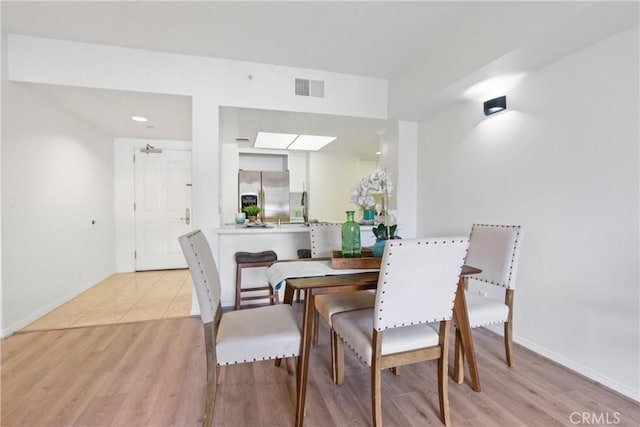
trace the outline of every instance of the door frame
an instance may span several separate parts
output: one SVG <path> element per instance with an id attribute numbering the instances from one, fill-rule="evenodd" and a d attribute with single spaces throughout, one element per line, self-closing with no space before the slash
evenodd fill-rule
<path id="1" fill-rule="evenodd" d="M 179 150 L 192 151 L 192 141 L 136 139 L 128 138 L 115 138 L 114 143 L 114 204 L 115 226 L 115 271 L 119 273 L 135 271 L 135 214 L 133 208 L 135 199 L 133 151 L 146 147 L 148 143 L 157 148 L 171 150 Z M 192 177 L 193 175 L 193 161 L 192 163 Z"/>

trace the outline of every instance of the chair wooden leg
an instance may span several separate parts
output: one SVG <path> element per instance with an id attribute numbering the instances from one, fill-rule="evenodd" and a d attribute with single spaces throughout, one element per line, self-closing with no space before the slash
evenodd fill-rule
<path id="1" fill-rule="evenodd" d="M 464 380 L 464 354 L 462 346 L 462 342 L 460 332 L 457 327 L 455 330 L 454 359 L 453 362 L 453 378 L 456 383 L 461 384 Z"/>
<path id="2" fill-rule="evenodd" d="M 298 303 L 302 302 L 301 301 L 300 292 L 301 294 L 300 290 L 296 290 L 296 302 Z"/>
<path id="3" fill-rule="evenodd" d="M 334 383 L 337 385 L 342 385 L 344 382 L 344 342 L 341 337 L 338 336 L 336 332 L 332 329 L 333 346 L 332 347 L 332 359 L 333 365 L 332 372 L 334 379 Z"/>
<path id="4" fill-rule="evenodd" d="M 337 365 L 336 361 L 337 357 L 336 352 L 336 341 L 338 340 L 337 335 L 333 329 L 331 329 L 330 334 L 330 340 L 331 362 L 331 371 L 332 381 L 337 385 Z"/>
<path id="5" fill-rule="evenodd" d="M 313 331 L 313 335 L 312 342 L 313 346 L 317 346 L 318 344 L 318 339 L 319 319 L 319 314 L 316 310 L 314 313 Z"/>
<path id="6" fill-rule="evenodd" d="M 396 376 L 400 376 L 400 367 L 398 366 L 391 368 L 391 370 L 394 374 Z"/>
<path id="7" fill-rule="evenodd" d="M 381 356 L 382 332 L 374 330 L 372 351 L 371 376 L 372 410 L 373 426 L 376 427 L 382 427 L 382 415 L 381 392 Z"/>
<path id="8" fill-rule="evenodd" d="M 214 338 L 213 323 L 209 323 L 204 325 L 205 338 L 206 364 L 207 373 L 206 398 L 203 427 L 209 427 L 212 425 L 214 412 L 217 384 L 218 369 L 215 352 L 215 345 Z"/>
<path id="9" fill-rule="evenodd" d="M 237 264 L 236 271 L 236 291 L 235 306 L 235 310 L 239 310 L 240 308 L 241 296 L 241 280 L 242 282 L 241 275 L 242 269 Z"/>
<path id="10" fill-rule="evenodd" d="M 513 289 L 507 289 L 505 296 L 505 304 L 509 307 L 509 311 L 508 318 L 504 325 L 504 330 L 505 348 L 507 365 L 510 367 L 514 367 L 513 352 L 513 348 L 512 325 L 513 324 L 512 317 L 513 301 L 514 293 Z"/>
<path id="11" fill-rule="evenodd" d="M 210 375 L 208 371 L 207 386 L 207 393 L 205 410 L 203 426 L 209 427 L 212 425 L 215 405 L 215 401 L 217 385 L 216 373 Z M 216 371 L 218 367 L 214 367 L 212 371 Z"/>
<path id="12" fill-rule="evenodd" d="M 294 362 L 292 363 L 295 363 L 295 358 L 285 358 L 284 361 L 286 370 L 287 369 L 287 374 L 291 374 L 294 372 L 293 371 L 290 366 L 290 362 L 289 364 L 290 359 L 294 359 Z M 276 367 L 280 367 L 281 365 L 282 359 L 278 358 L 276 358 L 274 363 Z"/>
<path id="13" fill-rule="evenodd" d="M 382 415 L 381 392 L 381 369 L 372 367 L 371 374 L 372 378 L 371 382 L 372 394 L 372 411 L 373 423 L 374 427 L 382 427 Z"/>
<path id="14" fill-rule="evenodd" d="M 442 352 L 438 361 L 438 385 L 440 409 L 440 414 L 442 422 L 446 426 L 450 425 L 450 420 L 448 394 L 448 363 L 449 339 L 450 321 L 440 321 L 440 346 Z"/>
<path id="15" fill-rule="evenodd" d="M 514 367 L 513 354 L 512 322 L 505 322 L 504 327 L 504 337 L 505 343 L 506 359 L 508 367 Z"/>
<path id="16" fill-rule="evenodd" d="M 299 378 L 298 377 L 299 373 L 297 369 L 298 363 L 298 357 L 292 357 L 293 368 L 295 372 L 296 378 L 296 387 L 295 392 L 297 397 L 298 396 L 299 390 L 299 381 L 298 383 Z"/>

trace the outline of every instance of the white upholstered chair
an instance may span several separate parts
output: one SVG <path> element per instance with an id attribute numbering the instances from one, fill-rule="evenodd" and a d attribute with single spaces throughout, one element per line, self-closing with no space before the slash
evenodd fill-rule
<path id="1" fill-rule="evenodd" d="M 445 425 L 449 425 L 448 384 L 448 364 L 449 332 L 457 286 L 469 239 L 465 237 L 451 237 L 449 238 L 390 240 L 385 247 L 377 289 L 375 304 L 373 308 L 335 314 L 333 318 L 333 328 L 338 337 L 336 341 L 338 349 L 337 356 L 338 384 L 342 384 L 344 377 L 343 343 L 347 344 L 365 364 L 371 368 L 372 409 L 374 426 L 382 426 L 381 401 L 381 370 L 426 360 L 438 359 L 438 388 L 441 420 Z"/>
<path id="2" fill-rule="evenodd" d="M 197 295 L 204 329 L 207 369 L 207 393 L 204 420 L 204 427 L 210 427 L 213 417 L 218 367 L 225 365 L 258 361 L 276 358 L 276 365 L 279 365 L 279 359 L 298 356 L 300 348 L 301 332 L 290 304 L 282 304 L 222 313 L 220 301 L 221 287 L 217 268 L 208 243 L 202 232 L 198 230 L 179 237 L 179 241 L 188 264 Z"/>
<path id="3" fill-rule="evenodd" d="M 341 234 L 342 224 L 338 223 L 311 223 L 310 227 L 311 258 L 331 257 L 332 250 L 342 250 L 342 245 Z"/>
<path id="4" fill-rule="evenodd" d="M 467 264 L 482 269 L 482 273 L 465 278 L 468 289 L 465 293 L 468 311 L 469 321 L 472 328 L 495 324 L 504 323 L 504 336 L 507 366 L 513 367 L 512 321 L 514 289 L 523 233 L 522 226 L 473 224 L 469 240 L 469 247 L 465 262 Z M 454 377 L 459 384 L 463 379 L 463 354 L 459 331 L 456 330 Z M 501 294 L 500 290 L 504 290 L 504 301 L 497 300 L 493 294 Z"/>
<path id="5" fill-rule="evenodd" d="M 318 339 L 318 330 L 319 324 L 318 313 L 332 330 L 332 317 L 336 313 L 364 308 L 373 307 L 375 299 L 375 294 L 369 291 L 357 291 L 354 292 L 318 295 L 315 298 L 315 307 L 313 341 L 314 345 L 317 345 Z M 341 232 L 342 224 L 338 223 L 312 223 L 310 226 L 311 258 L 331 257 L 332 250 L 342 250 L 342 245 Z M 334 382 L 336 381 L 334 333 L 331 333 L 331 369 Z"/>

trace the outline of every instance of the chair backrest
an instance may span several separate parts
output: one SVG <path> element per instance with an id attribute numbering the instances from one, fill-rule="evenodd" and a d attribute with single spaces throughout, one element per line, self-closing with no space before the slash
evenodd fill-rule
<path id="1" fill-rule="evenodd" d="M 510 289 L 514 289 L 523 232 L 522 226 L 502 225 L 473 224 L 469 240 L 469 249 L 464 263 L 482 269 L 482 273 L 473 276 L 473 279 Z"/>
<path id="2" fill-rule="evenodd" d="M 415 324 L 426 323 L 451 319 L 454 301 L 459 277 L 468 245 L 468 237 L 443 237 L 438 238 L 387 240 L 382 258 L 374 311 L 374 329 L 379 330 Z"/>
<path id="3" fill-rule="evenodd" d="M 342 224 L 338 223 L 310 223 L 310 230 L 311 252 L 311 258 L 326 257 L 330 257 L 333 250 L 342 250 Z"/>
<path id="4" fill-rule="evenodd" d="M 220 306 L 221 288 L 219 276 L 218 272 L 210 247 L 206 238 L 200 230 L 196 230 L 179 237 L 179 241 L 186 259 L 196 291 L 201 313 L 202 322 L 206 324 L 214 321 L 218 310 Z"/>

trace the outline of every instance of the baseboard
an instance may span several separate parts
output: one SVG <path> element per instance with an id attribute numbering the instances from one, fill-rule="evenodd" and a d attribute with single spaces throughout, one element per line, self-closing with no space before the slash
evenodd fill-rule
<path id="1" fill-rule="evenodd" d="M 514 342 L 564 367 L 598 383 L 636 401 L 640 401 L 640 390 L 634 389 L 611 378 L 603 375 L 586 366 L 580 364 L 537 344 L 530 341 L 522 337 L 514 335 Z M 487 328 L 494 332 L 499 328 Z"/>
<path id="2" fill-rule="evenodd" d="M 85 291 L 111 276 L 111 273 L 102 279 L 85 284 L 69 293 L 53 301 L 52 303 L 48 304 L 35 312 L 5 328 L 0 331 L 0 338 L 3 339 L 8 337 L 45 315 L 71 300 Z"/>

